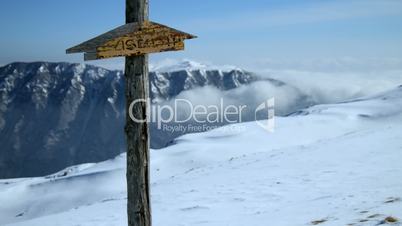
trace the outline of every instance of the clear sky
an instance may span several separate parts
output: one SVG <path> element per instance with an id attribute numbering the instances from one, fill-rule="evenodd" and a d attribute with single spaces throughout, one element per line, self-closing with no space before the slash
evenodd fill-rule
<path id="1" fill-rule="evenodd" d="M 159 61 L 166 58 L 191 59 L 218 64 L 229 64 L 250 67 L 259 64 L 269 63 L 292 62 L 309 59 L 372 59 L 389 59 L 394 60 L 402 58 L 402 0 L 226 0 L 150 0 L 150 19 L 197 35 L 199 39 L 187 41 L 185 51 L 152 55 L 152 61 Z M 109 30 L 124 23 L 125 0 L 1 0 L 0 15 L 1 34 L 0 39 L 0 64 L 6 64 L 15 61 L 57 61 L 82 62 L 83 55 L 65 55 L 65 49 Z M 103 64 L 120 61 L 100 61 Z"/>

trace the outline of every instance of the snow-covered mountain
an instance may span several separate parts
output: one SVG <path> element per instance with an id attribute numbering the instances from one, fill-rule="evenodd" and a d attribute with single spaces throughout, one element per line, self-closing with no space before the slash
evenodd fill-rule
<path id="1" fill-rule="evenodd" d="M 402 182 L 399 178 L 402 174 L 402 132 L 402 85 L 394 90 L 337 104 L 319 105 L 305 109 L 288 117 L 277 117 L 275 133 L 269 133 L 255 122 L 236 124 L 200 134 L 189 134 L 177 139 L 176 144 L 163 149 L 151 151 L 151 168 L 153 221 L 155 225 L 174 226 L 180 225 L 237 226 L 251 225 L 256 226 L 348 225 L 365 226 L 386 225 L 391 218 L 399 221 L 391 225 L 401 225 L 402 211 Z M 87 226 L 112 225 L 126 225 L 125 156 L 121 155 L 114 159 L 102 163 L 73 166 L 48 177 L 5 180 L 0 180 L 0 225 L 18 226 L 75 225 Z"/>
<path id="2" fill-rule="evenodd" d="M 183 61 L 176 64 L 160 65 L 157 67 L 151 67 L 152 71 L 150 73 L 150 82 L 151 98 L 155 101 L 163 101 L 171 99 L 175 97 L 184 91 L 200 87 L 211 86 L 215 87 L 221 90 L 230 90 L 262 79 L 254 74 L 235 67 L 223 67 L 209 66 L 191 61 Z M 284 84 L 277 80 L 272 79 L 269 81 L 277 85 Z"/>
<path id="3" fill-rule="evenodd" d="M 61 63 L 34 62 L 36 63 L 13 63 L 0 68 L 0 178 L 20 177 L 44 175 L 57 171 L 65 167 L 82 163 L 103 161 L 125 151 L 123 128 L 124 124 L 124 74 L 120 71 L 112 71 L 89 65 Z M 169 100 L 186 91 L 200 87 L 213 87 L 218 90 L 229 91 L 262 80 L 252 73 L 236 68 L 221 68 L 211 67 L 187 61 L 176 65 L 166 65 L 154 69 L 150 74 L 150 83 L 151 97 L 155 103 Z M 159 131 L 152 126 L 152 147 L 157 148 L 163 147 L 173 139 L 183 133 L 165 135 L 164 131 Z M 281 81 L 270 79 L 263 80 L 272 87 L 285 86 Z"/>
<path id="4" fill-rule="evenodd" d="M 38 62 L 36 63 L 13 63 L 0 68 L 0 143 L 1 147 L 0 156 L 0 177 L 14 177 L 40 175 L 51 173 L 58 168 L 89 161 L 96 161 L 109 158 L 122 152 L 123 138 L 114 134 L 119 134 L 122 127 L 123 116 L 121 110 L 123 106 L 122 82 L 123 76 L 121 72 L 107 70 L 87 65 L 60 63 L 52 63 Z"/>

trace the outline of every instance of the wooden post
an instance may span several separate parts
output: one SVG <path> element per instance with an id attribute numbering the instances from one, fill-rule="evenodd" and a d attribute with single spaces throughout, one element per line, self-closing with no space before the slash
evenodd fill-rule
<path id="1" fill-rule="evenodd" d="M 128 198 L 127 202 L 128 226 L 151 226 L 150 188 L 149 135 L 148 118 L 149 112 L 148 53 L 156 53 L 166 51 L 178 51 L 184 49 L 184 40 L 196 38 L 196 36 L 168 27 L 168 26 L 148 21 L 149 0 L 126 0 L 126 24 L 66 50 L 66 53 L 84 53 L 84 60 L 93 60 L 114 57 L 126 56 L 125 70 L 126 88 L 125 86 L 126 104 L 126 124 L 125 129 L 127 148 L 127 192 Z"/>
<path id="2" fill-rule="evenodd" d="M 126 124 L 125 128 L 127 147 L 127 191 L 128 197 L 127 204 L 128 226 L 151 226 L 150 190 L 149 151 L 149 130 L 147 121 L 148 109 L 147 103 L 149 96 L 148 71 L 148 57 L 146 54 L 139 56 L 127 56 L 125 64 L 126 91 Z M 126 0 L 126 23 L 148 21 L 148 0 Z M 136 100 L 146 100 L 137 103 L 131 110 L 132 115 L 137 119 L 143 120 L 146 122 L 136 122 L 129 117 L 129 105 Z"/>

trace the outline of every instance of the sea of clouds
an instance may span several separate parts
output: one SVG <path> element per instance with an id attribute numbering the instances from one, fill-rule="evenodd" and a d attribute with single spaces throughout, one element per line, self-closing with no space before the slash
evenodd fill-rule
<path id="1" fill-rule="evenodd" d="M 255 72 L 259 76 L 263 78 L 275 79 L 284 82 L 285 85 L 278 86 L 268 81 L 260 81 L 231 90 L 223 91 L 208 86 L 183 92 L 176 98 L 185 99 L 196 105 L 219 105 L 221 100 L 224 99 L 224 105 L 238 105 L 247 104 L 249 111 L 245 118 L 250 119 L 254 116 L 254 109 L 268 99 L 275 98 L 275 109 L 277 115 L 287 115 L 302 108 L 318 104 L 330 104 L 349 100 L 378 93 L 392 89 L 402 84 L 402 59 L 359 59 L 347 57 L 349 58 L 331 59 L 305 60 L 301 61 L 281 61 L 267 60 L 259 62 L 258 66 L 253 69 L 249 70 Z M 162 104 L 168 104 L 173 105 L 172 100 Z M 186 112 L 187 108 L 183 107 L 180 112 Z"/>

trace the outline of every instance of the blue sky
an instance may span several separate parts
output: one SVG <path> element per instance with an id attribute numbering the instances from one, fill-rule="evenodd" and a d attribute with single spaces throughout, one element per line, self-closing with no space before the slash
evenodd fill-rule
<path id="1" fill-rule="evenodd" d="M 151 55 L 152 61 L 159 61 L 166 58 L 181 59 L 186 58 L 218 64 L 229 64 L 247 67 L 268 63 L 294 62 L 313 59 L 372 59 L 389 59 L 393 60 L 402 58 L 402 1 L 398 0 L 250 0 L 197 0 L 150 0 L 150 19 L 197 35 L 200 38 L 186 42 L 186 51 Z M 0 39 L 0 65 L 15 61 L 57 61 L 82 62 L 82 55 L 65 55 L 65 49 L 100 34 L 124 23 L 125 0 L 38 0 L 34 1 L 18 0 L 1 0 L 0 15 L 0 24 L 2 32 Z M 121 60 L 102 61 L 97 64 L 120 65 Z"/>

